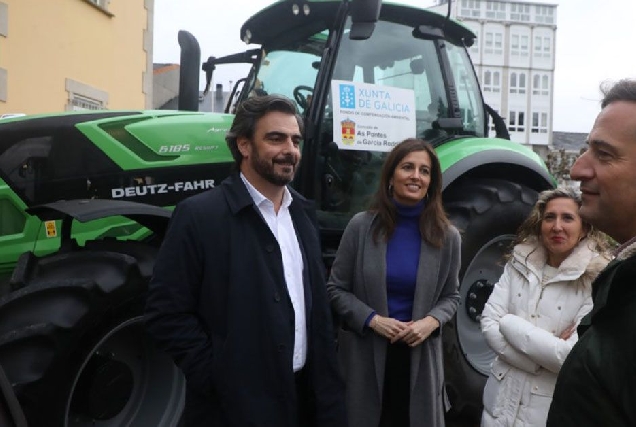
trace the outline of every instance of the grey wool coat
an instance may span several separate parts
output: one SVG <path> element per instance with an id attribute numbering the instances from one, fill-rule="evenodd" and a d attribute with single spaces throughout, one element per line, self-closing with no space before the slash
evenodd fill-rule
<path id="1" fill-rule="evenodd" d="M 332 309 L 339 318 L 340 326 L 338 333 L 339 359 L 346 382 L 346 401 L 350 426 L 377 427 L 380 421 L 387 345 L 388 341 L 365 326 L 365 321 L 373 311 L 382 316 L 388 316 L 386 281 L 386 243 L 382 238 L 375 242 L 372 231 L 377 218 L 373 212 L 362 212 L 353 217 L 344 232 L 331 272 L 327 287 Z M 422 241 L 412 316 L 414 321 L 430 315 L 440 321 L 440 327 L 421 344 L 411 350 L 410 397 L 410 427 L 431 427 L 444 426 L 444 414 L 447 401 L 444 386 L 441 326 L 452 318 L 457 308 L 459 300 L 458 285 L 458 273 L 460 266 L 460 235 L 452 225 L 447 232 L 443 246 L 437 249 Z"/>

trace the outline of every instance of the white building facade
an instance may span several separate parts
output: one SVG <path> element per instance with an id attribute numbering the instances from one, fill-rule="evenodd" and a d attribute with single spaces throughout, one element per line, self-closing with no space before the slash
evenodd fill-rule
<path id="1" fill-rule="evenodd" d="M 551 140 L 553 116 L 553 89 L 555 62 L 555 45 L 557 14 L 555 4 L 536 3 L 527 1 L 454 0 L 452 4 L 451 16 L 473 31 L 477 37 L 469 52 L 481 85 L 485 102 L 498 112 L 506 121 L 512 140 L 530 146 L 540 154 L 545 154 Z M 447 1 L 440 0 L 440 5 L 431 8 L 442 15 L 447 13 Z"/>

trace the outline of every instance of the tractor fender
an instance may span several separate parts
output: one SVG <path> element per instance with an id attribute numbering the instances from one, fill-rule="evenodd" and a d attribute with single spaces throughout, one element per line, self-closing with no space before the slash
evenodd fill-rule
<path id="1" fill-rule="evenodd" d="M 540 191 L 555 187 L 555 181 L 537 154 L 528 149 L 528 153 L 503 147 L 494 147 L 469 153 L 454 161 L 452 159 L 458 153 L 445 152 L 443 146 L 437 149 L 442 164 L 443 178 L 443 191 L 454 183 L 465 177 L 499 179 L 522 184 L 536 191 Z"/>
<path id="2" fill-rule="evenodd" d="M 162 224 L 166 223 L 173 213 L 170 210 L 150 204 L 119 200 L 101 199 L 79 199 L 75 200 L 65 200 L 34 206 L 26 210 L 28 213 L 37 216 L 42 220 L 48 220 L 61 219 L 65 216 L 69 216 L 81 222 L 86 222 L 111 216 L 121 215 L 134 219 L 138 219 L 145 220 L 151 227 L 154 223 L 148 218 L 157 218 L 157 223 Z"/>
<path id="3" fill-rule="evenodd" d="M 164 235 L 172 214 L 171 210 L 153 205 L 142 203 L 119 200 L 99 199 L 79 199 L 75 200 L 63 200 L 55 202 L 31 207 L 26 210 L 29 214 L 37 216 L 42 221 L 63 219 L 63 234 L 69 234 L 63 237 L 70 237 L 70 224 L 73 219 L 82 222 L 86 222 L 108 217 L 121 215 L 133 220 L 157 234 Z"/>

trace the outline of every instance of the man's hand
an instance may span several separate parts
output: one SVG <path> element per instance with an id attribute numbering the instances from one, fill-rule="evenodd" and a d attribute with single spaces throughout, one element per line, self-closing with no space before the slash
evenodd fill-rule
<path id="1" fill-rule="evenodd" d="M 394 343 L 400 340 L 408 344 L 409 346 L 414 347 L 420 344 L 429 337 L 434 330 L 440 327 L 440 322 L 432 316 L 428 316 L 415 322 L 410 322 L 406 328 L 396 335 L 391 338 L 391 343 Z"/>
<path id="2" fill-rule="evenodd" d="M 369 324 L 369 327 L 373 330 L 379 335 L 391 340 L 397 335 L 407 328 L 411 322 L 402 322 L 395 319 L 381 316 L 377 314 L 374 315 Z"/>

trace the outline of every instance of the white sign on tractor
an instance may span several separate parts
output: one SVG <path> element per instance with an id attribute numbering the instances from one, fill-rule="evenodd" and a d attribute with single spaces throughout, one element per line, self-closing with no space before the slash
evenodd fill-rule
<path id="1" fill-rule="evenodd" d="M 333 97 L 334 124 L 333 129 L 333 139 L 341 149 L 350 150 L 360 150 L 389 151 L 396 145 L 404 139 L 414 137 L 416 132 L 416 118 L 415 95 L 413 90 L 393 87 L 339 80 L 333 80 L 331 86 Z"/>

